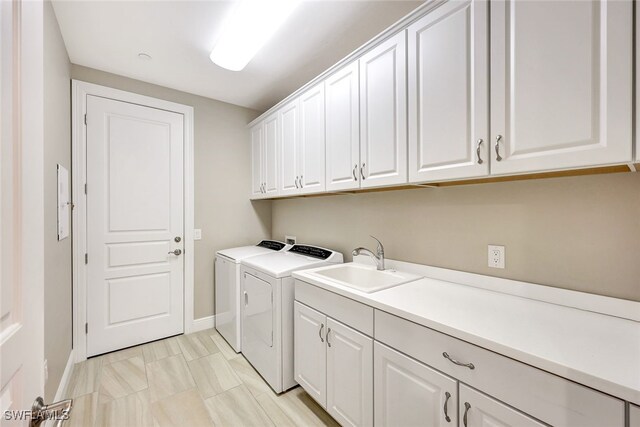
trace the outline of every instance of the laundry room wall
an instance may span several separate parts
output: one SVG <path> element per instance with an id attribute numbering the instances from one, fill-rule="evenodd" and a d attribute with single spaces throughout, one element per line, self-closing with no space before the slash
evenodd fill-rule
<path id="1" fill-rule="evenodd" d="M 269 237 L 271 230 L 271 207 L 269 202 L 252 203 L 249 199 L 250 177 L 247 166 L 250 161 L 250 145 L 247 124 L 259 115 L 257 111 L 116 75 L 77 65 L 72 65 L 71 76 L 75 79 L 192 106 L 194 110 L 195 216 L 195 227 L 202 229 L 202 240 L 195 242 L 195 265 L 194 316 L 197 320 L 214 315 L 214 258 L 216 250 L 237 246 L 253 244 L 259 239 Z"/>

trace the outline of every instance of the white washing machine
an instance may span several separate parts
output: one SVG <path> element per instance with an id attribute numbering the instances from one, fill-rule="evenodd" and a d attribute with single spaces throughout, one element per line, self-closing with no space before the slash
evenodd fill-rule
<path id="1" fill-rule="evenodd" d="M 343 262 L 343 254 L 334 251 L 309 245 L 294 245 L 290 250 L 254 257 L 241 262 L 243 300 L 242 309 L 242 352 L 245 357 L 277 393 L 287 390 L 297 384 L 294 379 L 293 337 L 294 319 L 293 315 L 294 295 L 294 280 L 290 274 L 295 271 Z"/>
<path id="2" fill-rule="evenodd" d="M 253 257 L 286 250 L 292 246 L 282 242 L 270 240 L 264 240 L 256 245 L 232 248 L 217 251 L 215 261 L 215 295 L 216 329 L 237 353 L 241 351 L 241 298 L 240 265 L 241 261 Z"/>

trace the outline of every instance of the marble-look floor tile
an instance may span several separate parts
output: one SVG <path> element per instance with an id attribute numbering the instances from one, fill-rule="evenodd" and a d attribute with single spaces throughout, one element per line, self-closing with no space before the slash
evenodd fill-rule
<path id="1" fill-rule="evenodd" d="M 103 366 L 100 381 L 100 394 L 109 399 L 117 399 L 142 390 L 148 387 L 147 377 L 144 360 L 142 356 L 138 356 L 122 360 Z"/>
<path id="2" fill-rule="evenodd" d="M 211 338 L 208 331 L 201 331 L 193 334 L 178 336 L 178 343 L 182 352 L 182 353 L 187 361 L 193 360 L 202 357 L 219 352 L 220 351 Z"/>
<path id="3" fill-rule="evenodd" d="M 98 391 L 102 362 L 101 358 L 97 357 L 75 364 L 68 383 L 66 394 L 68 398 L 72 398 L 84 395 Z"/>
<path id="4" fill-rule="evenodd" d="M 273 426 L 274 424 L 244 385 L 242 385 L 205 400 L 206 405 L 210 415 L 216 427 L 236 427 L 253 426 L 258 427 L 269 426 Z"/>
<path id="5" fill-rule="evenodd" d="M 112 363 L 138 356 L 142 356 L 142 346 L 137 346 L 121 350 L 110 353 L 105 354 L 101 356 L 103 367 Z"/>
<path id="6" fill-rule="evenodd" d="M 239 356 L 222 336 L 216 331 L 215 333 L 211 333 L 210 336 L 216 345 L 227 360 L 235 358 Z"/>
<path id="7" fill-rule="evenodd" d="M 212 426 L 212 423 L 204 403 L 197 390 L 193 389 L 174 395 L 153 403 L 151 407 L 153 416 L 156 422 L 159 427 L 183 426 L 196 427 Z"/>
<path id="8" fill-rule="evenodd" d="M 181 353 L 177 337 L 172 337 L 166 339 L 146 344 L 142 346 L 142 350 L 146 364 L 172 356 L 177 355 Z"/>
<path id="9" fill-rule="evenodd" d="M 240 356 L 229 360 L 229 363 L 243 383 L 245 384 L 253 396 L 257 396 L 269 392 L 274 393 L 268 385 L 243 356 Z"/>
<path id="10" fill-rule="evenodd" d="M 90 427 L 94 425 L 98 408 L 98 392 L 88 394 L 73 398 L 73 406 L 71 411 L 69 420 L 63 423 L 65 427 Z"/>
<path id="11" fill-rule="evenodd" d="M 156 401 L 183 391 L 197 387 L 182 355 L 176 355 L 153 362 L 146 365 L 151 400 Z"/>
<path id="12" fill-rule="evenodd" d="M 203 398 L 211 397 L 217 394 L 235 387 L 241 384 L 239 379 L 231 367 L 221 353 L 217 353 L 207 356 L 188 362 L 189 369 Z"/>
<path id="13" fill-rule="evenodd" d="M 325 426 L 338 427 L 339 425 L 323 408 L 300 387 L 297 387 L 289 391 L 278 396 L 272 391 L 259 396 L 258 400 L 260 404 L 273 420 L 281 422 L 285 425 L 308 426 L 315 426 L 320 427 Z M 290 420 L 291 424 L 287 424 L 287 419 Z"/>
<path id="14" fill-rule="evenodd" d="M 148 394 L 148 389 L 143 391 L 110 401 L 101 405 L 98 412 L 96 423 L 96 427 L 153 427 L 154 423 L 151 411 Z"/>

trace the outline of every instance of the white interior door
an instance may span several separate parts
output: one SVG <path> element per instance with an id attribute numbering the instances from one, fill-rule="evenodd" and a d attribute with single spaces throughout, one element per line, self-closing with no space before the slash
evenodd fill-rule
<path id="1" fill-rule="evenodd" d="M 41 1 L 1 1 L 0 6 L 0 141 L 0 406 L 3 425 L 29 425 L 25 413 L 5 412 L 30 410 L 35 399 L 44 392 L 43 356 L 44 352 L 43 297 L 44 293 L 43 166 L 43 5 Z"/>
<path id="2" fill-rule="evenodd" d="M 184 249 L 183 222 L 183 116 L 176 113 L 88 95 L 87 100 L 87 244 L 88 251 L 87 314 L 88 323 L 87 357 L 177 334 L 183 333 L 183 284 L 184 258 L 181 253 Z"/>
<path id="3" fill-rule="evenodd" d="M 491 112 L 492 152 L 491 174 L 504 174 L 574 168 L 628 162 L 632 160 L 632 74 L 633 10 L 631 1 L 508 1 L 491 2 Z"/>

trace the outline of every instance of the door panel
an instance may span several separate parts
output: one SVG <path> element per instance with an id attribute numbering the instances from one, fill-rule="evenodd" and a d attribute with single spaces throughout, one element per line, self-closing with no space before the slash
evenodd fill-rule
<path id="1" fill-rule="evenodd" d="M 379 427 L 408 426 L 443 427 L 451 425 L 457 426 L 457 381 L 438 372 L 382 344 L 375 342 L 374 349 L 374 355 L 375 425 Z"/>
<path id="2" fill-rule="evenodd" d="M 179 114 L 88 95 L 87 100 L 87 179 L 88 269 L 87 310 L 89 329 L 87 340 L 87 355 L 91 356 L 177 334 L 183 332 L 183 257 L 168 253 L 176 249 L 183 249 L 183 244 L 174 242 L 174 237 L 183 237 L 183 117 Z"/>
<path id="3" fill-rule="evenodd" d="M 630 404 L 629 407 L 629 427 L 640 427 L 640 407 L 632 404 Z"/>
<path id="4" fill-rule="evenodd" d="M 543 427 L 543 424 L 528 416 L 519 412 L 488 396 L 478 392 L 463 384 L 459 384 L 459 418 L 465 426 L 470 427 Z"/>
<path id="5" fill-rule="evenodd" d="M 491 43 L 491 125 L 494 145 L 498 143 L 497 152 L 493 151 L 492 174 L 530 172 L 626 162 L 631 161 L 632 149 L 631 129 L 632 117 L 632 1 L 568 2 L 503 1 L 491 5 L 492 32 Z"/>
<path id="6" fill-rule="evenodd" d="M 360 59 L 360 95 L 361 163 L 363 178 L 361 188 L 407 183 L 407 137 L 406 126 L 407 122 L 406 107 L 406 33 L 403 31 L 374 48 Z"/>
<path id="7" fill-rule="evenodd" d="M 362 334 L 330 318 L 327 318 L 327 378 L 327 410 L 342 426 L 371 426 L 373 422 L 373 340 Z"/>
<path id="8" fill-rule="evenodd" d="M 269 347 L 273 347 L 273 332 L 274 328 L 273 319 L 273 290 L 270 283 L 254 276 L 250 274 L 246 274 L 244 278 L 244 317 L 243 322 L 244 334 L 248 337 L 250 341 L 257 341 Z"/>
<path id="9" fill-rule="evenodd" d="M 336 72 L 325 81 L 326 117 L 326 191 L 332 191 L 359 188 L 360 184 L 359 168 L 360 164 L 360 129 L 359 122 L 360 118 L 359 91 L 359 62 L 355 62 Z"/>
<path id="10" fill-rule="evenodd" d="M 301 385 L 309 395 L 315 399 L 324 409 L 327 405 L 326 396 L 326 348 L 324 336 L 327 330 L 327 321 L 326 316 L 296 301 L 294 305 L 294 373 L 295 381 Z"/>
<path id="11" fill-rule="evenodd" d="M 324 191 L 325 187 L 325 101 L 324 84 L 322 83 L 309 90 L 300 97 L 300 148 L 299 169 L 301 189 L 300 192 L 306 194 Z"/>
<path id="12" fill-rule="evenodd" d="M 264 120 L 263 136 L 264 140 L 263 145 L 263 161 L 262 165 L 263 169 L 264 190 L 264 197 L 271 197 L 278 194 L 278 140 L 279 136 L 278 121 L 278 114 L 276 113 Z"/>
<path id="13" fill-rule="evenodd" d="M 299 191 L 299 174 L 298 170 L 299 166 L 300 124 L 300 104 L 297 98 L 286 105 L 278 112 L 279 118 L 279 135 L 280 139 L 279 148 L 279 195 L 285 195 L 294 194 Z"/>
<path id="14" fill-rule="evenodd" d="M 487 1 L 468 0 L 448 2 L 409 27 L 408 31 L 409 95 L 409 178 L 412 182 L 445 180 L 484 176 L 489 174 L 488 109 L 488 54 Z"/>
<path id="15" fill-rule="evenodd" d="M 263 169 L 264 157 L 264 149 L 263 126 L 262 122 L 251 128 L 251 153 L 252 157 L 251 164 L 252 171 L 251 198 L 261 198 L 263 194 L 264 173 Z"/>

